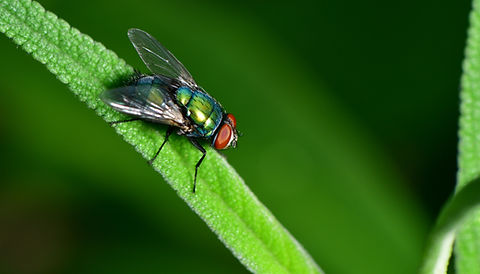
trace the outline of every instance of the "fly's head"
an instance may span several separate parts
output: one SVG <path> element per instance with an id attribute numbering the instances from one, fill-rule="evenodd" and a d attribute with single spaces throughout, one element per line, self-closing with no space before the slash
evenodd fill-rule
<path id="1" fill-rule="evenodd" d="M 221 125 L 219 130 L 218 130 L 213 142 L 215 149 L 219 150 L 226 149 L 230 147 L 235 148 L 237 143 L 238 134 L 236 128 L 236 121 L 235 117 L 231 114 L 227 114 Z"/>

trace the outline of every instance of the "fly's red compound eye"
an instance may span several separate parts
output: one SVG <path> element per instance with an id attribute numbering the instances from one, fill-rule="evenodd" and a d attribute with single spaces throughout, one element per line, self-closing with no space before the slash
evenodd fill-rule
<path id="1" fill-rule="evenodd" d="M 215 140 L 214 145 L 216 149 L 223 149 L 227 148 L 231 140 L 232 136 L 232 128 L 229 126 L 231 125 L 224 123 L 226 124 L 223 124 L 218 133 Z"/>
<path id="2" fill-rule="evenodd" d="M 235 129 L 236 127 L 236 118 L 231 114 L 227 114 L 227 120 L 228 118 Z"/>

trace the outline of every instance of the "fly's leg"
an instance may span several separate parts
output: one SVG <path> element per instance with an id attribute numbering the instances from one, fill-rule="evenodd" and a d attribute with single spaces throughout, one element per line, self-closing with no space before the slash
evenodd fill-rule
<path id="1" fill-rule="evenodd" d="M 111 126 L 122 123 L 130 122 L 140 120 L 140 118 L 132 118 L 130 119 L 117 121 L 109 122 L 109 123 Z"/>
<path id="2" fill-rule="evenodd" d="M 188 138 L 193 145 L 200 151 L 204 154 L 202 156 L 200 159 L 197 163 L 195 167 L 194 183 L 193 188 L 193 193 L 195 193 L 196 189 L 196 185 L 197 173 L 198 169 L 206 155 L 206 150 L 200 145 L 196 139 L 192 138 Z"/>
<path id="3" fill-rule="evenodd" d="M 174 129 L 175 128 L 171 126 L 167 129 L 166 133 L 165 138 L 163 142 L 158 150 L 152 159 L 147 162 L 151 165 L 157 157 L 170 136 Z"/>

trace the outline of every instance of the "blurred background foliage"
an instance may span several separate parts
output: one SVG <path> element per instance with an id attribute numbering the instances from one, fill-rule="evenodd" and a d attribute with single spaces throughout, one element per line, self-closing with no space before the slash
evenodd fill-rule
<path id="1" fill-rule="evenodd" d="M 43 6 L 115 52 L 133 66 L 147 71 L 126 37 L 127 28 L 138 27 L 154 35 L 184 63 L 199 83 L 237 117 L 238 127 L 243 133 L 237 149 L 225 152 L 226 157 L 260 199 L 304 246 L 327 273 L 411 273 L 418 267 L 426 235 L 441 206 L 453 189 L 455 181 L 459 81 L 470 6 L 469 1 L 405 1 L 393 3 L 376 0 L 356 1 L 291 1 L 283 3 L 274 1 L 164 1 L 160 0 L 120 1 L 94 0 L 75 1 L 41 0 Z M 135 151 L 40 64 L 2 35 L 0 41 L 2 61 L 0 83 L 0 273 L 243 273 L 245 269 Z"/>

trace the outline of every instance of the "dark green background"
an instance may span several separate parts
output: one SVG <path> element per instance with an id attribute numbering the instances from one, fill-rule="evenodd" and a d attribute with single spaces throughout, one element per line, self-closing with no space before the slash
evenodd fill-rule
<path id="1" fill-rule="evenodd" d="M 225 153 L 231 163 L 258 197 L 305 247 L 327 273 L 410 273 L 418 267 L 426 235 L 441 205 L 452 191 L 455 183 L 459 81 L 470 6 L 469 1 L 403 1 L 399 3 L 380 1 L 292 1 L 284 3 L 248 1 L 234 2 L 212 1 L 45 1 L 43 6 L 115 52 L 133 66 L 146 71 L 125 35 L 129 27 L 142 28 L 156 37 L 184 63 L 199 83 L 237 117 L 238 127 L 243 133 L 237 149 Z M 230 273 L 246 271 L 231 254 L 135 151 L 40 64 L 2 35 L 0 39 L 0 134 L 0 273 Z"/>

